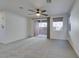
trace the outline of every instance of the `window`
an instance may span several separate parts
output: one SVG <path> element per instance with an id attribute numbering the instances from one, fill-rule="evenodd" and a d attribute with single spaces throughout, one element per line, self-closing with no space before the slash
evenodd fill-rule
<path id="1" fill-rule="evenodd" d="M 59 17 L 57 18 L 53 18 L 53 23 L 52 26 L 53 24 L 53 29 L 56 31 L 60 31 L 63 27 L 63 17 Z"/>
<path id="2" fill-rule="evenodd" d="M 39 22 L 39 27 L 47 27 L 47 22 Z"/>

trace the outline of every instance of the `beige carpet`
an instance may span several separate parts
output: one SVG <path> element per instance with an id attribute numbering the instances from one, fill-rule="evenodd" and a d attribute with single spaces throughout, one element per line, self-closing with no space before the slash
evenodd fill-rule
<path id="1" fill-rule="evenodd" d="M 61 40 L 49 40 L 42 37 L 43 38 L 39 37 L 32 37 L 34 38 L 26 39 L 22 40 L 7 44 L 8 45 L 0 45 L 0 57 L 3 58 L 1 57 L 8 58 L 23 58 L 21 57 L 26 58 L 76 58 L 77 56 L 74 51 L 71 47 L 67 41 Z"/>

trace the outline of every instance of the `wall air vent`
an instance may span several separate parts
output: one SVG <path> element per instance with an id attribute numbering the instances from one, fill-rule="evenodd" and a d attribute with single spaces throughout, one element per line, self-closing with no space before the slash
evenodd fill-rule
<path id="1" fill-rule="evenodd" d="M 47 0 L 47 3 L 51 3 L 53 1 L 51 0 Z"/>

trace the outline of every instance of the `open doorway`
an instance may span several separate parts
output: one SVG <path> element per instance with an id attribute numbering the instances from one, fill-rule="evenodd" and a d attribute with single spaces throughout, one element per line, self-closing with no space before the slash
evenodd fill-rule
<path id="1" fill-rule="evenodd" d="M 35 29 L 34 33 L 35 31 L 35 36 L 46 38 L 47 38 L 47 19 L 38 19 L 36 20 L 35 21 L 35 26 L 34 31 Z"/>

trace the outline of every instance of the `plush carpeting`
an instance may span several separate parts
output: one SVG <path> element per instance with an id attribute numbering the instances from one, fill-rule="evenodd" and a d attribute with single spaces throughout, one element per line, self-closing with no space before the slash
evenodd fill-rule
<path id="1" fill-rule="evenodd" d="M 1 46 L 0 47 L 0 57 L 3 58 L 3 57 L 6 58 L 76 58 L 77 56 L 73 49 L 72 48 L 67 41 L 61 40 L 49 40 L 44 38 L 38 37 L 32 37 L 34 38 L 26 39 L 14 42 Z"/>

